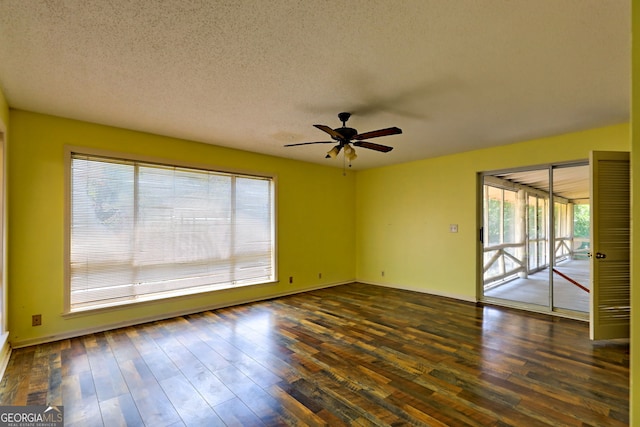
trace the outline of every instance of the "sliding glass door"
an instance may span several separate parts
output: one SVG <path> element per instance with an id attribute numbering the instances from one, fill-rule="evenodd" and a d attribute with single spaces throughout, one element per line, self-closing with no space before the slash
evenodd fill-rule
<path id="1" fill-rule="evenodd" d="M 589 308 L 589 233 L 589 173 L 587 164 L 570 164 L 482 174 L 482 204 L 483 220 L 481 237 L 483 258 L 482 281 L 482 300 L 541 311 L 562 311 L 574 317 L 584 318 Z"/>
<path id="2" fill-rule="evenodd" d="M 590 196 L 587 191 L 589 183 L 589 169 L 588 165 L 568 167 L 557 167 L 552 169 L 553 175 L 553 210 L 554 240 L 552 273 L 553 295 L 553 308 L 558 311 L 570 311 L 589 312 L 590 289 L 591 285 L 590 274 L 590 253 L 591 249 L 590 226 Z"/>

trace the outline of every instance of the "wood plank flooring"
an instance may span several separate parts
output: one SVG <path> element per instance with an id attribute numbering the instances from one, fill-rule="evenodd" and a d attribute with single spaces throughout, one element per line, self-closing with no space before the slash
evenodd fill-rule
<path id="1" fill-rule="evenodd" d="M 273 426 L 277 425 L 380 426 L 628 426 L 629 344 L 624 342 L 590 343 L 587 323 L 474 304 L 428 295 L 361 284 L 351 284 L 272 300 L 233 307 L 14 350 L 0 387 L 0 405 L 64 404 L 66 426 Z"/>

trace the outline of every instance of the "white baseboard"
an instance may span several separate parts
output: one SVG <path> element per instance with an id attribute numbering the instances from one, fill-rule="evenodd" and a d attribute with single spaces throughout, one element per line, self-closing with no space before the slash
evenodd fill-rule
<path id="1" fill-rule="evenodd" d="M 11 346 L 8 340 L 9 333 L 4 333 L 0 338 L 0 345 L 1 343 L 0 352 L 0 379 L 3 378 L 5 371 L 10 359 L 11 351 Z"/>
<path id="2" fill-rule="evenodd" d="M 326 288 L 352 283 L 354 281 L 347 281 L 349 282 L 333 283 L 298 289 L 286 292 L 278 293 L 254 299 L 243 299 L 216 305 L 201 306 L 179 311 L 138 318 L 120 322 L 88 328 L 75 330 L 63 333 L 28 339 L 11 342 L 11 347 L 16 349 L 51 342 L 78 337 L 81 336 L 151 322 L 212 310 L 255 302 L 267 300 L 311 291 Z"/>
<path id="3" fill-rule="evenodd" d="M 430 289 L 426 289 L 417 287 L 408 286 L 386 283 L 380 283 L 368 281 L 359 281 L 357 282 L 367 284 L 397 289 L 411 291 L 431 295 L 454 299 L 474 303 L 478 302 L 476 298 L 471 297 L 463 295 L 436 291 Z"/>

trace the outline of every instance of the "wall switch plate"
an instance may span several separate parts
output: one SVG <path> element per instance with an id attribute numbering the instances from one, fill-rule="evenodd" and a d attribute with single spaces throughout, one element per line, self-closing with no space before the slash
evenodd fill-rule
<path id="1" fill-rule="evenodd" d="M 449 229 L 450 232 L 453 233 L 457 233 L 458 231 L 458 224 L 450 224 Z"/>

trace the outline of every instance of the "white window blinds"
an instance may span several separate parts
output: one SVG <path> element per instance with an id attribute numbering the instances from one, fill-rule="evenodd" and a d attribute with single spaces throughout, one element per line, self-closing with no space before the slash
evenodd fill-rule
<path id="1" fill-rule="evenodd" d="M 248 176 L 83 155 L 71 154 L 71 195 L 69 289 L 69 310 L 76 311 L 239 286 L 274 281 L 274 184 L 271 178 Z"/>

